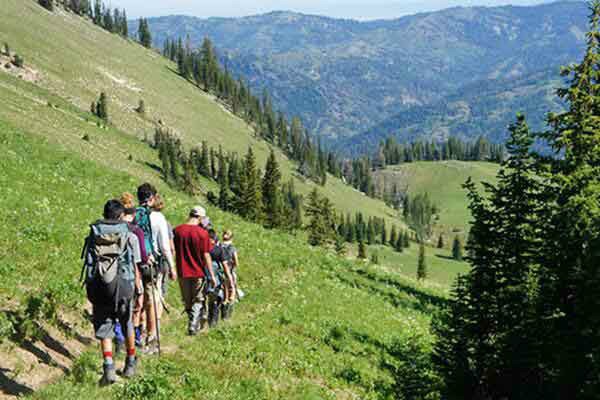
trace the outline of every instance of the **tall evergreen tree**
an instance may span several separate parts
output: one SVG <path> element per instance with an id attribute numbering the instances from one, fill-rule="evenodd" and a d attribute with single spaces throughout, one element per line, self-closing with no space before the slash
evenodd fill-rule
<path id="1" fill-rule="evenodd" d="M 365 260 L 367 259 L 367 251 L 365 243 L 361 240 L 358 244 L 358 259 Z"/>
<path id="2" fill-rule="evenodd" d="M 445 245 L 444 240 L 443 234 L 440 234 L 438 238 L 437 247 L 439 249 L 443 249 Z"/>
<path id="3" fill-rule="evenodd" d="M 453 241 L 452 252 L 453 259 L 458 261 L 462 261 L 463 257 L 463 246 L 459 236 L 456 236 Z"/>
<path id="4" fill-rule="evenodd" d="M 427 277 L 427 266 L 426 259 L 425 246 L 423 242 L 421 242 L 419 248 L 418 264 L 417 269 L 417 279 L 421 281 L 426 279 Z"/>
<path id="5" fill-rule="evenodd" d="M 219 195 L 218 204 L 221 209 L 225 211 L 229 211 L 231 207 L 230 200 L 230 194 L 229 179 L 228 168 L 227 163 L 225 157 L 221 152 L 219 155 L 219 165 L 218 178 L 217 178 L 219 185 Z"/>
<path id="6" fill-rule="evenodd" d="M 272 149 L 268 158 L 262 183 L 262 195 L 264 207 L 265 221 L 266 228 L 276 228 L 281 226 L 282 220 L 281 212 L 282 212 L 280 187 L 281 181 L 281 175 L 274 150 Z"/>
<path id="7" fill-rule="evenodd" d="M 242 170 L 240 173 L 239 192 L 240 191 L 236 207 L 239 214 L 243 217 L 254 222 L 260 222 L 262 219 L 262 210 L 263 208 L 261 194 L 261 185 L 259 173 L 257 169 L 255 156 L 250 146 L 244 160 Z"/>

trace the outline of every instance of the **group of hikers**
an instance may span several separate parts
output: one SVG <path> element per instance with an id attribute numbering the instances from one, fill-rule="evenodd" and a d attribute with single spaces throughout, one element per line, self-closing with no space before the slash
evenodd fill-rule
<path id="1" fill-rule="evenodd" d="M 132 194 L 126 192 L 118 199 L 109 200 L 104 206 L 103 219 L 92 224 L 82 252 L 84 262 L 82 277 L 92 309 L 92 318 L 96 338 L 100 340 L 103 357 L 103 375 L 100 384 L 107 385 L 117 382 L 117 374 L 113 358 L 113 341 L 116 342 L 115 354 L 125 349 L 127 354 L 122 376 L 128 379 L 136 374 L 137 364 L 136 347 L 144 354 L 160 353 L 160 326 L 163 310 L 169 312 L 165 299 L 168 288 L 168 279 L 178 281 L 188 321 L 188 335 L 195 335 L 217 325 L 219 319 L 231 318 L 234 303 L 243 295 L 237 284 L 238 253 L 232 243 L 233 233 L 227 230 L 222 233 L 220 240 L 203 207 L 197 206 L 189 211 L 187 222 L 173 229 L 161 211 L 165 206 L 164 201 L 152 185 L 145 183 L 137 189 L 138 207 Z"/>

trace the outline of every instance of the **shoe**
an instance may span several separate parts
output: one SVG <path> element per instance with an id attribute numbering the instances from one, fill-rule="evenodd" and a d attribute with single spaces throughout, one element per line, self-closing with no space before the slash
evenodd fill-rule
<path id="1" fill-rule="evenodd" d="M 209 318 L 208 322 L 209 328 L 214 328 L 218 325 L 220 308 L 221 307 L 216 304 L 212 306 L 209 314 Z"/>
<path id="2" fill-rule="evenodd" d="M 200 324 L 200 328 L 199 333 L 204 334 L 208 332 L 209 331 L 209 327 L 208 320 L 204 319 L 202 319 Z"/>
<path id="3" fill-rule="evenodd" d="M 103 367 L 103 375 L 100 381 L 100 385 L 102 386 L 106 386 L 111 385 L 115 383 L 117 379 L 116 370 L 114 364 L 104 364 Z"/>
<path id="4" fill-rule="evenodd" d="M 115 354 L 119 354 L 123 352 L 124 352 L 125 347 L 125 343 L 121 341 L 116 341 L 115 350 Z"/>
<path id="5" fill-rule="evenodd" d="M 158 342 L 156 338 L 157 337 L 149 337 L 147 341 L 146 347 L 141 351 L 145 354 L 150 355 L 155 354 L 159 352 L 158 347 Z"/>
<path id="6" fill-rule="evenodd" d="M 136 375 L 137 367 L 137 359 L 134 357 L 127 357 L 125 367 L 122 373 L 123 377 L 127 378 L 131 378 L 135 376 Z"/>
<path id="7" fill-rule="evenodd" d="M 222 306 L 222 318 L 223 320 L 227 320 L 231 318 L 233 311 L 233 305 L 231 304 L 227 304 Z"/>

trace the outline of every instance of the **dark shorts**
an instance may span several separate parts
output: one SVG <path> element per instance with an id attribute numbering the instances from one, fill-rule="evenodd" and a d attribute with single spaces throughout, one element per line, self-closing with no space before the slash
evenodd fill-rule
<path id="1" fill-rule="evenodd" d="M 120 323 L 124 336 L 126 337 L 133 332 L 132 311 L 133 313 L 133 300 L 120 304 L 116 311 L 114 304 L 108 305 L 93 305 L 93 322 L 95 333 L 95 337 L 100 340 L 105 339 L 113 339 L 115 335 L 114 328 L 117 322 Z"/>

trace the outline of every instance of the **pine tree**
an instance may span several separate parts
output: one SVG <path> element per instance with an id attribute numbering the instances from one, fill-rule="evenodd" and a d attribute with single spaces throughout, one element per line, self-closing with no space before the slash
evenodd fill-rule
<path id="1" fill-rule="evenodd" d="M 425 250 L 425 246 L 423 242 L 421 242 L 419 248 L 418 266 L 417 269 L 417 279 L 421 281 L 426 279 L 427 277 L 427 268 Z"/>
<path id="2" fill-rule="evenodd" d="M 219 193 L 218 205 L 222 210 L 226 211 L 230 210 L 231 206 L 230 201 L 229 176 L 228 172 L 227 163 L 224 155 L 220 151 L 219 158 L 219 169 L 218 173 Z"/>
<path id="3" fill-rule="evenodd" d="M 463 248 L 461 240 L 460 239 L 457 235 L 454 239 L 452 249 L 452 256 L 454 260 L 458 261 L 462 261 L 463 257 Z"/>
<path id="4" fill-rule="evenodd" d="M 282 212 L 280 189 L 281 179 L 281 175 L 274 150 L 272 148 L 266 164 L 264 177 L 262 183 L 262 196 L 264 205 L 265 225 L 268 228 L 276 228 L 281 226 L 282 220 L 281 212 Z"/>
<path id="5" fill-rule="evenodd" d="M 361 240 L 358 244 L 358 259 L 365 260 L 367 259 L 367 252 L 365 243 Z"/>
<path id="6" fill-rule="evenodd" d="M 108 102 L 108 98 L 104 91 L 100 95 L 98 102 L 96 106 L 96 115 L 101 119 L 108 123 L 109 120 L 109 115 L 108 106 L 109 108 Z"/>
<path id="7" fill-rule="evenodd" d="M 237 212 L 243 217 L 254 222 L 260 222 L 262 219 L 262 210 L 263 208 L 261 196 L 261 188 L 260 177 L 256 165 L 255 156 L 250 146 L 245 157 L 242 170 L 240 174 L 240 180 L 239 185 L 240 195 L 237 201 Z"/>
<path id="8" fill-rule="evenodd" d="M 395 252 L 396 251 L 400 253 L 404 250 L 405 246 L 404 245 L 404 235 L 401 233 L 400 233 L 397 238 L 396 242 L 394 245 Z"/>
<path id="9" fill-rule="evenodd" d="M 443 236 L 444 235 L 440 234 L 438 239 L 437 248 L 439 249 L 443 249 L 445 245 Z"/>
<path id="10" fill-rule="evenodd" d="M 54 11 L 54 4 L 53 0 L 39 0 L 39 4 L 43 7 L 50 11 Z"/>
<path id="11" fill-rule="evenodd" d="M 139 19 L 138 30 L 138 37 L 139 43 L 143 46 L 147 48 L 151 48 L 152 46 L 152 37 L 147 20 L 145 18 L 141 18 Z"/>
<path id="12" fill-rule="evenodd" d="M 143 99 L 140 99 L 138 105 L 137 109 L 136 107 L 136 112 L 142 115 L 145 115 L 146 110 L 145 109 L 145 103 Z"/>
<path id="13" fill-rule="evenodd" d="M 335 244 L 335 250 L 337 255 L 340 256 L 345 256 L 347 251 L 344 239 L 341 235 L 337 235 L 336 237 Z"/>
<path id="14" fill-rule="evenodd" d="M 372 264 L 377 265 L 379 264 L 379 257 L 377 253 L 373 253 L 370 260 Z"/>
<path id="15" fill-rule="evenodd" d="M 390 235 L 389 245 L 393 247 L 395 247 L 398 239 L 398 234 L 397 229 L 395 225 L 393 225 L 392 228 Z"/>
<path id="16" fill-rule="evenodd" d="M 549 191 L 550 198 L 548 204 L 555 204 L 541 220 L 549 221 L 541 230 L 543 242 L 540 264 L 540 297 L 539 304 L 540 324 L 544 331 L 542 347 L 543 363 L 551 377 L 558 398 L 585 398 L 586 393 L 593 397 L 598 393 L 600 369 L 600 298 L 596 295 L 600 280 L 598 270 L 600 263 L 600 190 L 600 126 L 599 115 L 600 93 L 598 89 L 600 82 L 600 0 L 591 1 L 590 30 L 587 35 L 587 50 L 582 62 L 563 69 L 562 76 L 569 79 L 568 85 L 557 92 L 566 110 L 559 114 L 549 116 L 550 131 L 544 137 L 561 157 L 552 163 L 550 180 L 554 190 Z M 577 388 L 578 397 L 574 395 L 573 388 Z"/>
<path id="17" fill-rule="evenodd" d="M 406 249 L 410 248 L 410 235 L 408 231 L 405 231 L 403 237 L 403 248 L 407 248 Z"/>

